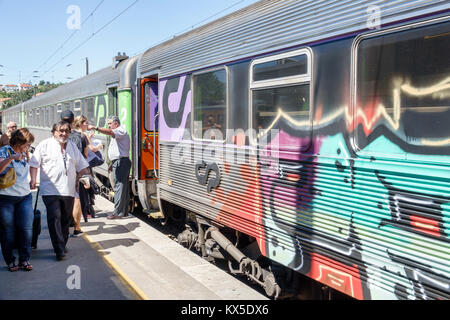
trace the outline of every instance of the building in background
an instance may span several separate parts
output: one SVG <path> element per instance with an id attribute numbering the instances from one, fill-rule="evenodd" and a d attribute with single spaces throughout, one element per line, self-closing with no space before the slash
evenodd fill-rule
<path id="1" fill-rule="evenodd" d="M 28 89 L 32 89 L 32 85 L 24 83 L 20 84 L 19 85 L 19 91 L 28 90 Z"/>
<path id="2" fill-rule="evenodd" d="M 5 86 L 5 91 L 8 92 L 12 92 L 19 91 L 19 87 L 16 85 L 12 84 L 8 84 L 6 85 Z"/>

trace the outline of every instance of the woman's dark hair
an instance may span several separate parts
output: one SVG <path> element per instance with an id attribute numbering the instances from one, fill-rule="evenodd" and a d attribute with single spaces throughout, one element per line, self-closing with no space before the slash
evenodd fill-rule
<path id="1" fill-rule="evenodd" d="M 31 145 L 34 141 L 34 135 L 26 128 L 23 128 L 16 130 L 11 133 L 11 137 L 9 141 L 10 146 L 13 147 L 20 146 L 28 143 L 29 144 Z"/>

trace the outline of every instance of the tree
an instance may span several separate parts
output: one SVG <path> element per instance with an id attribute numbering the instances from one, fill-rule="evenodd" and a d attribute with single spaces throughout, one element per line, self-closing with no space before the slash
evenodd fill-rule
<path id="1" fill-rule="evenodd" d="M 32 98 L 35 93 L 46 92 L 55 88 L 63 84 L 61 83 L 55 84 L 41 80 L 38 86 L 30 89 L 21 91 L 8 93 L 4 92 L 0 92 L 0 97 L 6 98 L 10 98 L 12 99 L 4 103 L 4 108 L 6 109 L 28 100 Z"/>

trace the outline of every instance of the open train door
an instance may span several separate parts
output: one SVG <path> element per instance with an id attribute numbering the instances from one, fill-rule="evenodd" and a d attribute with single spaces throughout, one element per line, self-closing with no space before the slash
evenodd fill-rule
<path id="1" fill-rule="evenodd" d="M 149 77 L 141 80 L 140 84 L 141 88 L 140 119 L 139 123 L 140 129 L 140 139 L 139 180 L 146 183 L 144 190 L 140 190 L 139 195 L 141 202 L 145 204 L 144 210 L 148 213 L 158 209 L 158 204 L 156 198 L 156 185 L 158 181 L 158 154 L 159 150 L 158 145 L 158 109 L 158 81 L 157 77 Z"/>

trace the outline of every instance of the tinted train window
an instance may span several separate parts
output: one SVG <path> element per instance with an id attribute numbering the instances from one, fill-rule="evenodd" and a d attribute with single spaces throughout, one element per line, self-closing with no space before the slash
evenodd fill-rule
<path id="1" fill-rule="evenodd" d="M 271 128 L 275 119 L 279 114 L 279 110 L 282 110 L 283 114 L 287 116 L 294 124 L 303 121 L 309 122 L 309 111 L 310 101 L 309 96 L 310 88 L 309 84 L 305 85 L 294 86 L 266 89 L 254 90 L 252 98 L 255 114 L 253 126 L 256 130 Z"/>
<path id="2" fill-rule="evenodd" d="M 40 110 L 40 125 L 41 127 L 45 127 L 46 115 L 46 109 L 45 107 L 41 107 Z"/>
<path id="3" fill-rule="evenodd" d="M 57 123 L 56 119 L 57 121 L 56 114 L 56 109 L 54 105 L 52 106 L 50 106 L 50 110 L 49 115 L 50 116 L 49 123 L 49 127 L 53 127 L 52 126 L 56 121 Z"/>
<path id="4" fill-rule="evenodd" d="M 255 81 L 270 80 L 278 78 L 290 77 L 291 76 L 296 76 L 300 74 L 306 74 L 308 71 L 307 64 L 308 60 L 306 55 L 299 55 L 275 60 L 263 63 L 255 64 L 253 68 L 253 80 Z"/>
<path id="5" fill-rule="evenodd" d="M 193 75 L 193 90 L 194 94 L 193 103 L 193 137 L 206 140 L 225 140 L 226 120 L 227 98 L 227 73 L 225 69 Z"/>
<path id="6" fill-rule="evenodd" d="M 450 60 L 448 56 L 450 49 L 450 22 L 437 25 L 413 29 L 379 36 L 362 40 L 358 46 L 357 59 L 355 124 L 356 128 L 356 143 L 359 149 L 370 152 L 397 153 L 417 152 L 420 148 L 429 147 L 443 147 L 450 154 Z M 390 140 L 401 147 L 390 150 L 386 147 L 385 139 Z"/>
<path id="7" fill-rule="evenodd" d="M 63 110 L 65 111 L 66 110 L 70 110 L 71 108 L 71 104 L 69 103 L 64 103 Z"/>
<path id="8" fill-rule="evenodd" d="M 108 115 L 118 115 L 117 100 L 118 100 L 117 93 L 117 88 L 113 87 L 115 88 L 109 88 L 108 91 Z"/>
<path id="9" fill-rule="evenodd" d="M 158 131 L 158 120 L 154 118 L 158 111 L 158 82 L 146 82 L 144 88 L 145 101 L 144 116 L 144 128 L 148 131 L 154 131 L 152 130 Z M 153 127 L 155 123 L 156 128 Z"/>
<path id="10" fill-rule="evenodd" d="M 303 150 L 309 148 L 311 131 L 310 112 L 311 55 L 309 50 L 302 49 L 295 51 L 258 59 L 252 62 L 250 83 L 251 93 L 252 127 L 256 132 L 257 136 L 252 137 L 253 143 L 257 143 L 262 138 L 266 138 L 271 135 L 282 130 L 283 134 L 298 137 L 294 140 L 289 138 L 279 140 L 280 144 Z"/>
<path id="11" fill-rule="evenodd" d="M 35 126 L 40 126 L 40 113 L 39 109 L 35 109 Z"/>
<path id="12" fill-rule="evenodd" d="M 45 127 L 49 127 L 50 125 L 50 120 L 51 122 L 50 115 L 50 106 L 46 106 L 48 107 L 45 107 L 45 121 L 44 125 Z"/>
<path id="13" fill-rule="evenodd" d="M 90 124 L 95 125 L 96 125 L 95 117 L 94 102 L 94 98 L 88 98 L 84 100 L 84 104 L 85 108 L 84 114 L 87 118 Z"/>
<path id="14" fill-rule="evenodd" d="M 75 117 L 80 116 L 81 114 L 81 101 L 75 101 L 74 104 L 74 110 L 73 112 Z"/>

